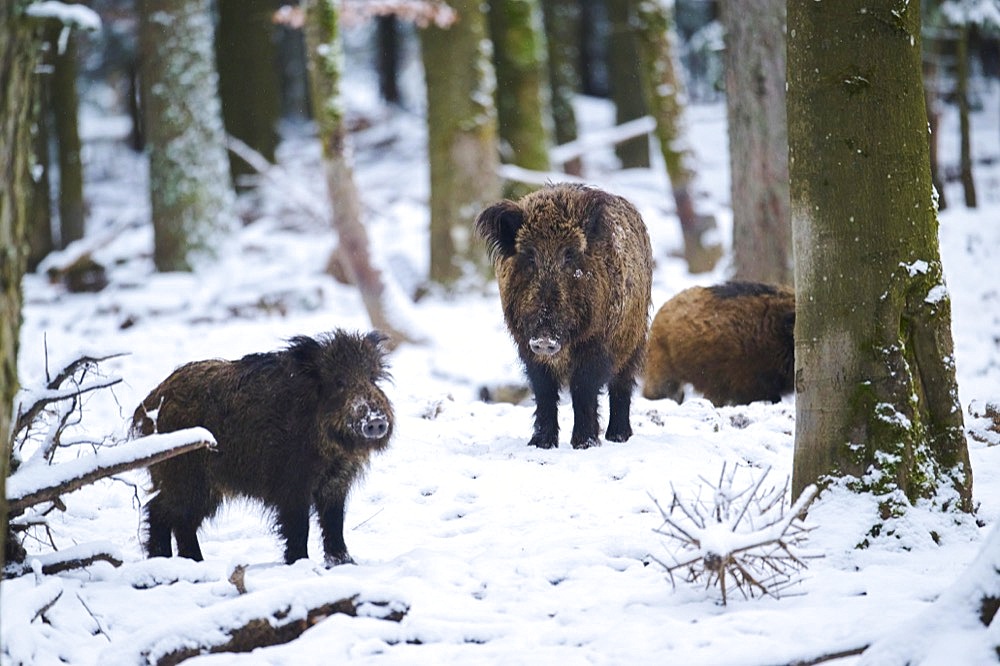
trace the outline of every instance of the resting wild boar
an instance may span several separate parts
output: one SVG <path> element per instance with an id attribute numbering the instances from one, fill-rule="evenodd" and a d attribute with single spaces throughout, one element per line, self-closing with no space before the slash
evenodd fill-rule
<path id="1" fill-rule="evenodd" d="M 632 434 L 629 412 L 635 376 L 641 368 L 649 319 L 652 260 L 647 231 L 638 211 L 625 199 L 595 188 L 569 184 L 549 185 L 516 201 L 504 200 L 483 210 L 476 221 L 477 231 L 487 242 L 495 266 L 505 320 L 526 370 L 536 401 L 534 432 L 528 444 L 543 448 L 558 446 L 557 407 L 560 387 L 569 385 L 575 418 L 570 444 L 576 449 L 599 445 L 598 394 L 606 384 L 609 389 L 610 416 L 605 437 L 610 441 L 626 441 Z"/>
<path id="2" fill-rule="evenodd" d="M 794 292 L 788 288 L 752 282 L 730 282 L 712 287 L 695 287 L 682 291 L 664 304 L 654 317 L 647 351 L 643 395 L 649 399 L 670 398 L 680 403 L 683 399 L 683 384 L 689 383 L 716 405 L 748 403 L 761 400 L 776 402 L 793 390 L 795 302 Z"/>
<path id="3" fill-rule="evenodd" d="M 171 556 L 171 533 L 176 538 L 178 555 L 196 560 L 203 559 L 196 532 L 205 519 L 214 515 L 225 498 L 244 496 L 261 500 L 273 514 L 285 543 L 284 557 L 287 564 L 306 557 L 310 510 L 315 507 L 320 523 L 327 567 L 351 561 L 343 536 L 346 497 L 352 485 L 366 467 L 372 453 L 385 449 L 392 433 L 393 409 L 378 383 L 386 377 L 381 333 L 361 335 L 338 331 L 321 337 L 295 336 L 285 350 L 248 355 L 237 361 L 211 360 L 190 363 L 177 369 L 147 396 L 134 412 L 132 430 L 138 436 L 202 425 L 215 435 L 218 444 L 217 453 L 199 449 L 156 464 L 148 468 L 156 496 L 146 504 L 148 556 Z"/>

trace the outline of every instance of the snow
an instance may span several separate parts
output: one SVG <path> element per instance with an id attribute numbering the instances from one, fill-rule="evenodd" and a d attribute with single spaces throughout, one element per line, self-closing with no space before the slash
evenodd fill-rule
<path id="1" fill-rule="evenodd" d="M 32 2 L 24 9 L 27 15 L 38 18 L 55 19 L 64 25 L 92 31 L 100 30 L 102 23 L 99 15 L 94 11 L 82 5 L 46 0 L 38 2 Z"/>
<path id="2" fill-rule="evenodd" d="M 717 589 L 671 581 L 654 560 L 668 549 L 653 497 L 694 496 L 726 463 L 770 470 L 778 485 L 792 470 L 795 401 L 719 408 L 695 397 L 684 402 L 633 400 L 633 439 L 576 452 L 568 444 L 573 412 L 566 397 L 560 406 L 561 445 L 551 450 L 528 449 L 533 404 L 481 403 L 479 389 L 523 381 L 515 350 L 504 326 L 495 283 L 448 294 L 432 290 L 407 310 L 428 343 L 401 346 L 389 357 L 393 380 L 385 386 L 395 410 L 394 439 L 351 494 L 345 537 L 357 564 L 325 569 L 317 525 L 310 532 L 310 559 L 287 567 L 264 510 L 249 500 L 232 502 L 199 532 L 205 562 L 143 557 L 141 504 L 148 500 L 146 474 L 136 470 L 65 495 L 66 511 L 48 514 L 50 538 L 60 550 L 111 543 L 124 563 L 118 568 L 100 561 L 86 570 L 6 580 L 1 593 L 3 664 L 133 664 L 146 645 L 170 646 L 268 612 L 284 598 L 303 604 L 355 595 L 409 609 L 401 622 L 335 615 L 315 625 L 293 642 L 244 654 L 205 655 L 192 664 L 441 663 L 774 665 L 852 649 L 904 632 L 920 617 L 927 663 L 979 663 L 987 637 L 933 613 L 934 603 L 974 560 L 1000 517 L 1000 447 L 985 445 L 988 419 L 966 417 L 982 438 L 969 440 L 979 520 L 939 514 L 929 503 L 886 521 L 879 537 L 868 532 L 879 519 L 879 500 L 836 485 L 812 502 L 805 548 L 824 557 L 812 559 L 793 595 L 750 599 L 731 593 L 724 608 Z M 45 350 L 129 351 L 101 365 L 123 383 L 91 396 L 73 433 L 123 440 L 135 405 L 176 367 L 189 361 L 277 349 L 292 335 L 369 327 L 359 295 L 321 274 L 334 241 L 328 226 L 308 211 L 324 208 L 317 145 L 290 134 L 278 152 L 294 193 L 272 178 L 254 208 L 260 217 L 231 236 L 217 263 L 192 275 L 153 273 L 143 160 L 102 139 L 88 153 L 89 233 L 107 238 L 96 257 L 110 263 L 110 285 L 99 294 L 69 294 L 39 274 L 27 276 L 19 371 L 23 381 L 45 376 Z M 995 83 L 984 110 L 973 113 L 974 151 L 992 164 L 976 163 L 981 209 L 950 208 L 940 216 L 942 262 L 952 306 L 956 364 L 962 410 L 1000 400 L 1000 301 L 995 268 L 1000 258 L 1000 152 L 996 124 L 999 91 Z M 357 151 L 356 171 L 376 259 L 400 294 L 412 295 L 427 267 L 427 188 L 420 117 L 363 106 L 376 122 L 351 136 Z M 684 288 L 725 279 L 725 264 L 709 275 L 689 276 L 678 254 L 683 244 L 663 168 L 620 170 L 611 149 L 582 141 L 588 182 L 627 197 L 644 215 L 655 251 L 654 308 Z M 700 207 L 716 216 L 727 245 L 731 229 L 724 107 L 716 104 L 688 109 Z M 578 99 L 582 130 L 613 134 L 611 108 L 601 100 Z M 370 97 L 374 84 L 361 66 L 348 69 L 349 114 Z M 956 119 L 946 114 L 941 155 L 957 161 Z M 54 549 L 43 529 L 26 539 L 29 558 L 43 558 Z M 107 137 L 109 120 L 85 115 L 84 137 Z M 228 576 L 243 564 L 248 595 L 239 595 Z M 33 619 L 39 606 L 59 594 L 44 619 Z M 76 457 L 74 450 L 59 450 L 63 462 Z"/>

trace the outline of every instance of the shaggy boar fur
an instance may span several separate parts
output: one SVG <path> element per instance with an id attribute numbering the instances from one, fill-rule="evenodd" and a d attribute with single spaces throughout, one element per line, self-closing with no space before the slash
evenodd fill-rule
<path id="1" fill-rule="evenodd" d="M 528 444 L 548 449 L 558 445 L 557 405 L 560 386 L 569 385 L 574 411 L 573 448 L 584 448 L 599 444 L 598 394 L 606 384 L 609 388 L 610 415 L 605 437 L 610 441 L 625 441 L 632 435 L 629 412 L 635 375 L 641 369 L 649 318 L 652 259 L 648 236 L 639 212 L 625 199 L 590 187 L 562 184 L 548 186 L 516 201 L 504 200 L 485 209 L 476 220 L 477 231 L 487 242 L 496 270 L 505 320 L 525 367 L 536 401 L 534 432 Z"/>
<path id="2" fill-rule="evenodd" d="M 327 566 L 351 561 L 343 536 L 345 504 L 349 489 L 367 465 L 371 454 L 387 447 L 392 431 L 392 407 L 378 384 L 386 375 L 380 334 L 359 335 L 338 331 L 323 337 L 295 336 L 285 350 L 249 355 L 235 361 L 209 360 L 183 365 L 155 388 L 135 411 L 132 423 L 134 435 L 146 435 L 202 425 L 216 436 L 218 451 L 195 450 L 149 467 L 155 497 L 145 507 L 148 531 L 146 545 L 148 556 L 171 556 L 171 533 L 176 538 L 178 555 L 196 560 L 203 559 L 196 532 L 205 519 L 214 515 L 225 498 L 244 496 L 261 500 L 274 515 L 280 535 L 284 538 L 286 563 L 307 557 L 307 541 L 311 507 L 317 510 Z"/>
<path id="3" fill-rule="evenodd" d="M 689 383 L 715 405 L 742 404 L 763 400 L 777 402 L 793 390 L 795 299 L 793 291 L 787 288 L 752 282 L 730 282 L 712 287 L 694 287 L 681 292 L 664 304 L 654 317 L 647 352 L 643 396 L 649 399 L 670 398 L 680 403 L 683 399 L 683 384 Z"/>

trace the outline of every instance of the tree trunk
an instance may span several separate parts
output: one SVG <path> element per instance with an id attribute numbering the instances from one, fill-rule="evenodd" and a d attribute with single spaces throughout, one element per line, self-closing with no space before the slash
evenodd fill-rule
<path id="1" fill-rule="evenodd" d="M 616 125 L 647 115 L 647 110 L 640 74 L 638 44 L 632 22 L 631 0 L 607 0 L 611 29 L 608 52 L 611 93 L 616 107 Z M 644 135 L 619 144 L 615 150 L 623 168 L 648 168 L 650 164 L 649 143 L 648 137 Z"/>
<path id="2" fill-rule="evenodd" d="M 348 277 L 357 286 L 373 326 L 389 336 L 391 346 L 414 339 L 393 323 L 385 302 L 385 285 L 380 271 L 372 265 L 368 237 L 362 222 L 362 201 L 354 181 L 353 170 L 346 148 L 347 137 L 340 86 L 343 58 L 339 30 L 338 9 L 334 0 L 308 0 L 304 3 L 306 14 L 305 32 L 314 116 L 317 122 L 328 194 L 333 212 L 332 221 L 339 240 L 338 256 L 343 258 Z"/>
<path id="3" fill-rule="evenodd" d="M 901 5 L 889 0 L 846 0 L 818 3 L 813 0 L 790 0 L 788 7 L 788 116 L 793 236 L 797 293 L 796 340 L 796 436 L 793 475 L 793 496 L 817 481 L 841 478 L 857 492 L 872 492 L 881 498 L 884 518 L 904 509 L 906 500 L 932 498 L 944 508 L 972 511 L 972 478 L 955 375 L 949 296 L 943 279 L 929 166 L 926 116 L 922 91 L 919 4 Z"/>
<path id="4" fill-rule="evenodd" d="M 49 121 L 51 102 L 49 87 L 42 78 L 40 84 L 34 86 L 37 121 L 33 143 L 34 174 L 30 181 L 32 186 L 31 203 L 28 224 L 28 253 L 26 270 L 30 272 L 35 270 L 43 259 L 55 249 L 51 199 L 52 185 L 50 177 L 51 167 L 49 153 L 51 134 Z"/>
<path id="5" fill-rule="evenodd" d="M 956 48 L 956 94 L 960 125 L 960 169 L 965 205 L 969 208 L 977 208 L 976 192 L 972 169 L 972 161 L 970 131 L 968 93 L 969 67 L 968 58 L 969 29 L 968 25 L 957 26 L 958 34 Z"/>
<path id="6" fill-rule="evenodd" d="M 192 270 L 197 264 L 214 260 L 225 235 L 234 226 L 233 201 L 221 114 L 213 49 L 213 33 L 209 0 L 141 0 L 140 32 L 144 122 L 150 158 L 150 184 L 154 239 L 154 263 L 159 271 Z"/>
<path id="7" fill-rule="evenodd" d="M 938 45 L 941 38 L 935 38 L 931 45 L 925 45 L 923 79 L 925 88 L 925 106 L 928 117 L 929 160 L 930 164 L 932 183 L 937 193 L 937 204 L 939 212 L 947 207 L 947 202 L 944 184 L 941 175 L 939 144 L 940 116 L 939 73 L 939 63 L 940 55 Z"/>
<path id="8" fill-rule="evenodd" d="M 398 19 L 393 15 L 376 16 L 376 36 L 377 66 L 380 95 L 385 102 L 395 105 L 401 104 L 402 99 L 399 87 L 399 75 L 401 55 L 401 40 Z"/>
<path id="9" fill-rule="evenodd" d="M 550 112 L 547 75 L 546 46 L 538 0 L 490 0 L 489 21 L 490 33 L 494 48 L 493 59 L 496 75 L 496 101 L 501 153 L 504 162 L 535 171 L 548 171 L 550 167 L 548 152 L 551 143 L 549 118 Z M 505 195 L 514 198 L 526 194 L 533 188 L 523 185 L 510 183 L 505 186 Z"/>
<path id="10" fill-rule="evenodd" d="M 788 176 L 788 145 L 785 100 L 785 0 L 756 0 L 748 5 L 738 0 L 726 0 L 722 5 L 722 20 L 725 30 L 725 75 L 731 173 L 731 202 L 733 214 L 733 277 L 737 279 L 789 285 L 793 284 L 793 274 Z"/>
<path id="11" fill-rule="evenodd" d="M 710 233 L 716 230 L 715 217 L 697 214 L 691 191 L 695 173 L 689 163 L 690 151 L 684 143 L 683 105 L 685 94 L 673 48 L 673 24 L 671 12 L 660 3 L 631 1 L 635 3 L 637 36 L 643 85 L 648 107 L 656 122 L 656 134 L 671 186 L 672 193 L 684 240 L 684 254 L 690 274 L 710 272 L 722 256 L 722 247 L 717 242 L 713 244 Z"/>
<path id="12" fill-rule="evenodd" d="M 22 17 L 20 4 L 9 0 L 0 0 L 0 146 L 0 173 L 5 174 L 0 180 L 0 569 L 3 565 L 7 548 L 8 514 L 6 495 L 6 479 L 11 470 L 11 410 L 18 387 L 17 363 L 22 302 L 21 285 L 27 258 L 26 238 L 32 187 L 30 179 L 30 157 L 32 153 L 31 129 L 35 96 L 35 71 L 38 43 L 34 34 Z"/>
<path id="13" fill-rule="evenodd" d="M 223 121 L 226 132 L 244 142 L 268 160 L 273 162 L 278 141 L 277 128 L 279 117 L 279 87 L 273 24 L 271 18 L 278 3 L 273 0 L 218 0 L 218 21 L 215 49 L 218 64 L 219 86 Z M 241 177 L 256 174 L 255 170 L 234 154 L 229 153 L 230 174 L 234 183 L 240 188 Z"/>
<path id="14" fill-rule="evenodd" d="M 51 81 L 51 108 L 54 120 L 53 126 L 57 147 L 59 174 L 59 212 L 60 246 L 65 247 L 71 242 L 84 238 L 85 206 L 83 188 L 83 173 L 78 119 L 79 99 L 77 88 L 77 39 L 73 30 L 66 35 L 64 51 L 59 52 L 59 35 L 60 27 L 56 30 L 54 66 Z"/>
<path id="15" fill-rule="evenodd" d="M 581 90 L 579 34 L 580 30 L 580 7 L 574 0 L 541 0 L 547 48 L 549 88 L 551 93 L 551 109 L 554 127 L 554 141 L 560 145 L 576 140 L 578 133 L 573 98 Z M 582 175 L 582 160 L 576 157 L 561 165 L 566 173 L 578 176 Z"/>
<path id="16" fill-rule="evenodd" d="M 482 271 L 488 270 L 485 252 L 480 244 L 473 241 L 472 224 L 477 213 L 500 196 L 493 68 L 485 18 L 478 0 L 450 0 L 449 5 L 457 12 L 458 20 L 447 29 L 431 25 L 421 31 L 421 47 L 427 89 L 428 149 L 430 164 L 430 280 L 440 284 L 452 284 L 463 274 L 463 266 L 471 262 Z"/>

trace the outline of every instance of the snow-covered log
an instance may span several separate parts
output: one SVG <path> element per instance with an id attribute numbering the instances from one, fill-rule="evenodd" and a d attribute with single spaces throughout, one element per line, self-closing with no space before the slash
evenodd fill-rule
<path id="1" fill-rule="evenodd" d="M 1000 528 L 994 527 L 976 559 L 928 608 L 887 635 L 876 641 L 864 652 L 859 663 L 863 666 L 902 666 L 907 664 L 930 663 L 979 664 L 996 663 L 1000 655 L 1000 621 L 995 619 L 1000 606 Z"/>
<path id="2" fill-rule="evenodd" d="M 343 580 L 319 579 L 243 595 L 214 605 L 173 622 L 164 623 L 112 645 L 102 653 L 98 663 L 117 664 L 175 664 L 201 654 L 225 652 L 245 652 L 258 648 L 290 642 L 316 623 L 335 613 L 400 622 L 409 610 L 409 605 L 402 600 L 379 598 L 358 591 Z"/>
<path id="3" fill-rule="evenodd" d="M 215 446 L 215 438 L 205 428 L 191 428 L 169 433 L 152 435 L 116 446 L 104 448 L 92 455 L 87 455 L 77 459 L 52 465 L 34 465 L 22 467 L 7 479 L 6 494 L 11 515 L 16 515 L 28 507 L 52 499 L 103 478 L 129 470 L 148 466 L 179 454 L 205 447 L 211 448 Z"/>
<path id="4" fill-rule="evenodd" d="M 0 655 L 0 662 L 7 664 L 27 664 L 36 663 L 38 641 L 30 627 L 31 623 L 46 613 L 62 596 L 64 589 L 62 581 L 55 579 L 46 579 L 39 584 L 27 589 L 16 588 L 12 590 L 6 584 L 0 597 L 4 626 L 4 641 Z"/>
<path id="5" fill-rule="evenodd" d="M 78 545 L 58 551 L 39 555 L 32 555 L 23 563 L 8 563 L 3 572 L 3 578 L 10 578 L 20 576 L 32 571 L 37 567 L 40 574 L 51 575 L 70 570 L 84 568 L 100 561 L 106 562 L 115 567 L 120 566 L 123 561 L 120 551 L 116 545 L 106 541 Z"/>

